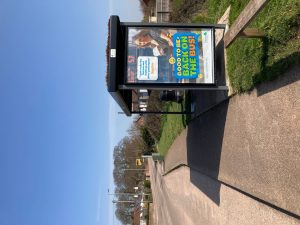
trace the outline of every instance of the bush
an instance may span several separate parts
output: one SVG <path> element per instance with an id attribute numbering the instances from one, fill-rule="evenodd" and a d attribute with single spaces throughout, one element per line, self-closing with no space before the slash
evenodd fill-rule
<path id="1" fill-rule="evenodd" d="M 148 149 L 152 149 L 155 144 L 155 141 L 151 135 L 148 129 L 146 128 L 148 127 L 142 127 L 141 132 L 142 138 L 146 145 L 147 145 Z"/>
<path id="2" fill-rule="evenodd" d="M 151 182 L 149 180 L 145 180 L 144 182 L 144 186 L 145 188 L 149 188 L 150 190 L 151 186 Z"/>

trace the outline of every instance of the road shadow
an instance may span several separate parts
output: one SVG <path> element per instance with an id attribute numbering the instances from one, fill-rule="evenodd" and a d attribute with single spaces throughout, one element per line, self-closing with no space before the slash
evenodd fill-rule
<path id="1" fill-rule="evenodd" d="M 192 181 L 193 184 L 200 189 L 202 193 L 203 193 L 212 200 L 215 204 L 219 205 L 220 203 L 220 183 L 212 179 L 211 178 L 201 174 L 198 172 L 192 169 L 190 169 L 190 177 Z"/>
<path id="2" fill-rule="evenodd" d="M 257 93 L 258 96 L 261 96 L 270 92 L 274 91 L 283 87 L 291 84 L 300 80 L 299 72 L 300 64 L 300 52 L 297 52 L 275 63 L 272 66 L 264 68 L 265 74 L 259 74 L 255 75 L 254 79 L 256 84 L 259 84 L 263 82 L 267 82 L 262 85 L 256 85 Z M 282 72 L 279 77 L 278 74 L 277 76 L 278 71 L 282 71 Z"/>
<path id="3" fill-rule="evenodd" d="M 224 132 L 228 108 L 229 100 L 227 100 L 206 112 L 200 115 L 198 118 L 191 121 L 187 129 L 187 163 L 189 167 L 213 179 L 217 179 L 218 178 L 220 162 Z M 191 172 L 190 179 L 193 184 L 197 187 L 213 201 L 219 205 L 220 201 L 220 183 L 216 181 L 213 187 L 208 187 L 206 182 L 200 182 L 199 178 L 196 173 Z"/>
<path id="4" fill-rule="evenodd" d="M 197 90 L 193 90 L 192 92 L 191 90 L 191 100 L 192 104 L 196 106 L 195 109 L 195 113 L 193 114 L 191 119 L 195 118 L 195 117 L 215 106 L 228 98 L 228 91 Z M 216 84 L 219 86 L 226 86 L 225 69 L 224 47 L 224 42 L 222 39 L 217 46 L 215 48 L 215 76 Z"/>
<path id="5" fill-rule="evenodd" d="M 200 174 L 192 171 L 194 170 L 213 179 L 217 179 L 218 177 L 224 130 L 229 102 L 228 97 L 228 91 L 192 91 L 191 96 L 192 104 L 196 105 L 196 111 L 193 115 L 193 117 L 187 129 L 187 165 L 191 168 L 190 179 L 193 184 L 197 187 L 214 202 L 218 205 L 220 204 L 220 182 L 209 182 L 198 175 Z M 223 39 L 215 48 L 216 63 L 215 72 L 215 77 L 217 85 L 222 86 L 226 86 L 225 70 L 224 47 Z"/>

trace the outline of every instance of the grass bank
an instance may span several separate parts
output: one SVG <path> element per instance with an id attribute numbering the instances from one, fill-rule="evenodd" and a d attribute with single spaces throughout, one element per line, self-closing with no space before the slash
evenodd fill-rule
<path id="1" fill-rule="evenodd" d="M 160 154 L 165 155 L 175 139 L 181 132 L 186 126 L 186 121 L 187 119 L 185 115 L 171 115 L 167 114 L 169 115 L 162 115 L 162 131 L 160 139 L 157 145 L 157 149 Z M 183 105 L 182 104 L 171 102 L 173 103 L 168 103 L 167 110 L 170 111 L 181 111 L 183 107 Z"/>
<path id="2" fill-rule="evenodd" d="M 254 88 L 258 84 L 262 82 L 269 81 L 279 76 L 288 69 L 300 63 L 300 4 L 298 0 L 288 0 L 284 1 L 278 0 L 274 0 L 269 2 L 266 6 L 250 25 L 249 27 L 258 28 L 265 32 L 266 37 L 262 39 L 238 38 L 227 50 L 227 55 L 228 63 L 227 65 L 229 78 L 234 91 L 238 93 L 248 91 Z M 208 22 L 215 23 L 223 14 L 229 5 L 231 5 L 230 20 L 231 25 L 250 0 L 230 1 L 232 0 L 207 0 L 201 14 L 195 15 L 191 18 L 193 22 Z"/>
<path id="3" fill-rule="evenodd" d="M 300 32 L 299 28 L 300 22 L 300 4 L 298 0 L 271 0 L 263 10 L 248 27 L 258 28 L 265 32 L 266 37 L 262 39 L 256 39 L 238 38 L 227 50 L 227 65 L 229 78 L 234 91 L 238 93 L 249 91 L 262 82 L 269 81 L 279 76 L 285 71 L 294 66 L 300 64 Z M 226 9 L 231 5 L 230 20 L 231 25 L 248 3 L 250 0 L 241 0 L 237 1 L 227 0 L 202 0 L 198 1 L 194 0 L 173 0 L 172 14 L 171 17 L 174 22 L 212 23 L 216 23 L 218 19 L 222 16 Z M 176 115 L 164 115 L 162 125 L 162 132 L 161 137 L 158 143 L 158 149 L 161 154 L 165 155 L 173 142 L 180 132 L 185 128 L 186 124 L 182 116 Z M 170 110 L 179 110 L 181 105 L 173 103 L 168 106 Z"/>

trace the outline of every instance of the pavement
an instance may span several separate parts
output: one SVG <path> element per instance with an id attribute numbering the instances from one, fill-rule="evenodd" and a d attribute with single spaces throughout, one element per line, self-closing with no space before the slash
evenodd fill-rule
<path id="1" fill-rule="evenodd" d="M 154 214 L 151 224 L 156 225 L 247 225 L 294 225 L 299 224 L 298 220 L 270 207 L 227 186 L 222 184 L 218 181 L 188 167 L 183 166 L 164 176 L 164 165 L 158 162 L 155 162 L 151 159 L 149 159 L 151 185 L 153 190 L 153 206 Z M 218 204 L 206 195 L 209 191 L 211 196 L 215 196 L 220 199 Z M 194 182 L 190 181 L 193 176 Z"/>
<path id="2" fill-rule="evenodd" d="M 186 165 L 201 174 L 219 182 L 219 185 L 215 186 L 215 191 L 212 195 L 210 191 L 198 184 L 198 175 L 194 177 L 193 173 L 189 177 L 190 182 L 215 203 L 220 206 L 222 202 L 222 189 L 224 185 L 269 207 L 293 218 L 299 219 L 300 210 L 300 111 L 300 67 L 289 70 L 275 81 L 259 85 L 253 92 L 235 96 L 214 106 L 219 100 L 207 107 L 207 111 L 198 115 L 173 143 L 165 159 L 165 173 L 181 165 Z M 198 94 L 197 105 L 201 105 L 204 97 Z"/>
<path id="3" fill-rule="evenodd" d="M 156 224 L 155 220 L 156 216 L 154 210 L 153 203 L 149 203 L 149 225 L 155 225 Z"/>

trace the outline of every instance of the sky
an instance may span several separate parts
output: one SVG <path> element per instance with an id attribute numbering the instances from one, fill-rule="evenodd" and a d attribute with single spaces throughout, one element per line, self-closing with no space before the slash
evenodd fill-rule
<path id="1" fill-rule="evenodd" d="M 141 21 L 141 15 L 138 11 L 138 0 L 44 0 L 2 0 L 0 4 L 0 172 L 0 225 L 79 225 L 83 224 L 98 225 L 119 224 L 113 216 L 111 198 L 107 193 L 107 189 L 113 189 L 112 172 L 112 148 L 124 136 L 132 120 L 118 113 L 119 109 L 107 92 L 105 81 L 105 54 L 108 14 L 119 14 L 122 21 Z"/>

